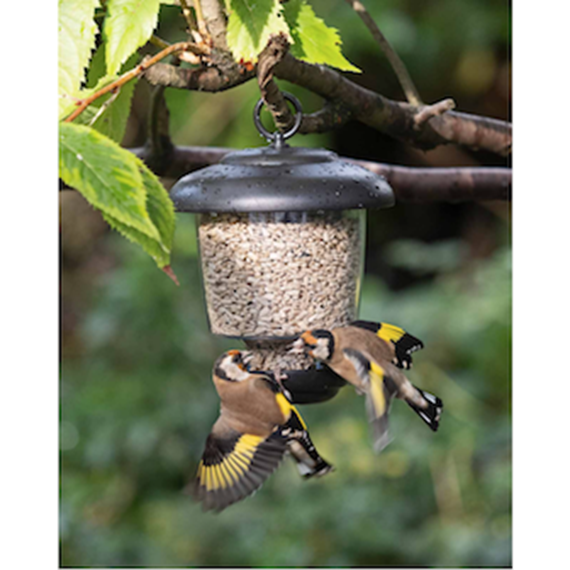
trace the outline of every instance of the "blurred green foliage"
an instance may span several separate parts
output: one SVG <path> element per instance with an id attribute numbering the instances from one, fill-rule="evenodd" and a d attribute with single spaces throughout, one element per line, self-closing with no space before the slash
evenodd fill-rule
<path id="1" fill-rule="evenodd" d="M 301 408 L 317 448 L 337 469 L 319 481 L 303 481 L 288 459 L 256 495 L 217 515 L 203 512 L 181 490 L 194 474 L 219 404 L 210 378 L 212 362 L 222 352 L 241 343 L 211 336 L 206 321 L 192 215 L 178 215 L 172 263 L 182 285 L 177 289 L 142 252 L 113 233 L 104 233 L 85 209 L 63 211 L 61 438 L 61 559 L 63 566 L 178 566 L 331 567 L 362 566 L 495 567 L 511 565 L 511 425 L 510 412 L 511 280 L 509 227 L 501 217 L 470 203 L 464 206 L 399 205 L 390 211 L 369 214 L 367 266 L 359 317 L 397 323 L 422 339 L 427 347 L 416 355 L 410 380 L 441 397 L 445 405 L 440 430 L 434 435 L 402 401 L 392 406 L 392 442 L 380 456 L 372 451 L 362 398 L 347 386 L 331 402 Z M 502 0 L 424 0 L 382 0 L 364 2 L 405 61 L 426 102 L 453 95 L 462 109 L 502 117 L 509 97 L 498 70 L 509 64 L 509 4 Z M 174 143 L 242 147 L 263 145 L 251 122 L 251 111 L 259 93 L 253 81 L 217 95 L 166 90 Z M 403 97 L 392 73 L 366 29 L 343 0 L 313 0 L 314 12 L 340 31 L 345 55 L 364 71 L 357 81 L 390 97 Z M 360 134 L 349 125 L 344 132 L 293 138 L 296 145 L 356 148 L 367 158 L 386 160 L 396 143 L 370 135 L 363 148 Z M 142 144 L 147 104 L 144 82 L 138 84 L 126 144 Z M 185 37 L 176 6 L 162 6 L 159 35 L 171 42 Z M 282 84 L 301 98 L 307 113 L 319 109 L 320 98 L 288 84 Z"/>
<path id="2" fill-rule="evenodd" d="M 433 435 L 401 401 L 392 408 L 392 444 L 378 457 L 372 452 L 362 399 L 348 386 L 331 402 L 301 408 L 317 447 L 338 469 L 320 481 L 302 481 L 288 460 L 256 495 L 218 515 L 205 513 L 180 491 L 195 471 L 208 432 L 217 415 L 218 400 L 210 380 L 212 360 L 237 342 L 212 337 L 208 332 L 200 287 L 193 219 L 181 215 L 175 242 L 176 266 L 182 285 L 178 290 L 135 247 L 110 234 L 108 247 L 118 253 L 118 267 L 95 283 L 91 307 L 79 330 L 84 349 L 82 357 L 63 360 L 62 404 L 62 552 L 64 565 L 111 566 L 342 566 L 416 565 L 420 566 L 509 565 L 510 554 L 510 253 L 502 247 L 489 259 L 462 267 L 462 258 L 429 283 L 393 294 L 376 278 L 365 279 L 360 316 L 402 324 L 425 341 L 426 349 L 417 355 L 410 376 L 415 383 L 438 394 L 446 403 L 440 432 Z M 441 248 L 424 246 L 423 257 L 437 258 Z"/>

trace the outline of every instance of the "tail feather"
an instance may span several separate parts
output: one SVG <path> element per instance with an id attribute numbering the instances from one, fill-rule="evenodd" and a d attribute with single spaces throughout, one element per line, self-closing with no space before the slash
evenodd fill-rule
<path id="1" fill-rule="evenodd" d="M 426 406 L 424 407 L 419 406 L 406 399 L 407 403 L 434 432 L 438 430 L 441 415 L 443 407 L 443 403 L 441 399 L 430 393 L 422 390 L 416 387 L 414 387 L 420 394 Z"/>
<path id="2" fill-rule="evenodd" d="M 334 469 L 332 465 L 325 461 L 318 453 L 307 434 L 305 432 L 301 437 L 288 439 L 288 448 L 292 456 L 296 463 L 300 475 L 304 478 L 309 478 L 324 475 Z"/>
<path id="3" fill-rule="evenodd" d="M 370 423 L 374 449 L 376 453 L 380 453 L 386 447 L 391 443 L 392 439 L 389 433 L 389 416 L 387 412 L 385 414 L 379 417 L 370 419 Z"/>
<path id="4" fill-rule="evenodd" d="M 318 477 L 325 475 L 335 468 L 322 458 L 316 449 L 310 437 L 305 424 L 295 407 L 291 405 L 291 416 L 285 428 L 289 430 L 288 434 L 287 447 L 297 465 L 300 475 L 305 478 Z"/>
<path id="5" fill-rule="evenodd" d="M 389 413 L 391 401 L 395 391 L 395 387 L 392 381 L 385 373 L 383 368 L 374 362 L 371 362 L 369 373 L 369 388 L 366 394 L 366 405 L 371 426 L 374 448 L 377 453 L 381 452 L 392 440 L 389 435 L 388 431 L 389 425 Z"/>

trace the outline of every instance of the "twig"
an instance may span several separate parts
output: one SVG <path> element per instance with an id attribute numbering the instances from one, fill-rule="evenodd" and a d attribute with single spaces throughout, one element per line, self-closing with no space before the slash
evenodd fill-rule
<path id="1" fill-rule="evenodd" d="M 204 38 L 208 37 L 208 30 L 204 18 L 204 16 L 201 5 L 200 0 L 193 0 L 193 3 L 196 15 L 196 18 L 198 26 L 198 30 Z M 182 2 L 185 0 L 181 0 L 181 4 Z"/>
<path id="2" fill-rule="evenodd" d="M 191 51 L 197 54 L 204 55 L 208 53 L 206 49 L 189 42 L 181 42 L 171 45 L 152 57 L 143 60 L 140 64 L 117 79 L 85 99 L 78 101 L 78 107 L 65 120 L 66 123 L 74 120 L 78 116 L 92 103 L 100 97 L 120 87 L 129 81 L 140 75 L 153 65 L 168 56 L 179 51 L 186 50 Z"/>
<path id="3" fill-rule="evenodd" d="M 187 23 L 189 34 L 193 31 L 198 29 L 198 25 L 194 16 L 187 1 L 185 0 L 180 0 L 180 4 L 183 15 Z"/>
<path id="4" fill-rule="evenodd" d="M 446 112 L 455 108 L 455 104 L 454 99 L 448 98 L 434 104 L 423 106 L 420 110 L 414 117 L 415 126 L 418 128 L 424 123 L 434 117 L 439 116 Z"/>
<path id="5" fill-rule="evenodd" d="M 346 0 L 347 2 L 359 16 L 368 28 L 388 59 L 398 79 L 406 97 L 409 103 L 416 106 L 422 105 L 421 98 L 404 63 L 403 62 L 379 28 L 362 3 L 358 0 Z"/>
<path id="6" fill-rule="evenodd" d="M 105 111 L 116 99 L 120 93 L 120 88 L 118 88 L 109 99 L 103 103 L 89 123 L 89 126 L 92 126 L 97 120 Z"/>

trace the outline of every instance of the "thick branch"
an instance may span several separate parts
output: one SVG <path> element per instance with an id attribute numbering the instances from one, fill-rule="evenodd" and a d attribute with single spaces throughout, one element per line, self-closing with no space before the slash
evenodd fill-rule
<path id="1" fill-rule="evenodd" d="M 357 120 L 391 136 L 424 149 L 429 149 L 445 143 L 454 143 L 476 149 L 484 149 L 506 156 L 510 151 L 512 137 L 510 123 L 463 113 L 449 112 L 432 118 L 418 126 L 415 119 L 419 109 L 406 103 L 393 101 L 348 80 L 335 71 L 324 66 L 307 64 L 287 54 L 275 69 L 275 76 L 300 85 L 328 99 L 340 100 L 350 109 Z"/>
<path id="2" fill-rule="evenodd" d="M 413 202 L 417 203 L 442 201 L 451 202 L 497 200 L 511 200 L 512 174 L 511 169 L 500 167 L 467 167 L 431 168 L 405 167 L 365 161 L 353 160 L 357 164 L 385 177 L 393 188 L 399 202 Z"/>
<path id="3" fill-rule="evenodd" d="M 168 86 L 183 89 L 213 92 L 223 91 L 240 85 L 255 76 L 255 70 L 247 70 L 243 67 L 236 64 L 228 52 L 213 48 L 209 58 L 210 65 L 192 69 L 175 67 L 169 64 L 158 63 L 145 72 L 145 77 L 151 84 Z"/>
<path id="4" fill-rule="evenodd" d="M 345 158 L 375 173 L 385 176 L 395 192 L 398 202 L 410 203 L 479 201 L 492 200 L 510 200 L 511 195 L 512 173 L 510 168 L 481 167 L 427 168 L 407 167 Z M 176 179 L 191 171 L 217 162 L 233 149 L 213 147 L 176 147 L 169 156 L 169 163 L 163 171 L 163 175 L 169 178 Z M 130 149 L 144 160 L 148 159 L 148 148 Z"/>
<path id="5" fill-rule="evenodd" d="M 345 111 L 344 116 L 351 112 L 353 118 L 392 137 L 426 150 L 444 144 L 453 143 L 475 149 L 487 150 L 502 155 L 510 154 L 512 139 L 512 128 L 510 123 L 495 119 L 451 111 L 430 118 L 419 125 L 416 124 L 416 116 L 423 110 L 406 103 L 394 101 L 354 83 L 330 68 L 304 63 L 287 53 L 274 70 L 274 76 L 304 87 L 330 101 L 343 104 Z M 175 68 L 166 64 L 157 64 L 146 72 L 145 76 L 152 83 L 187 89 L 218 91 L 231 88 L 248 80 L 255 75 L 255 71 L 248 71 L 236 64 L 227 52 L 217 52 L 216 58 L 225 64 L 219 67 L 200 68 L 192 70 Z M 303 133 L 313 132 L 305 125 L 300 128 Z"/>
<path id="6" fill-rule="evenodd" d="M 201 0 L 201 5 L 204 19 L 212 40 L 214 48 L 215 47 L 222 50 L 227 50 L 226 33 L 226 18 L 222 8 L 222 1 L 218 0 Z"/>

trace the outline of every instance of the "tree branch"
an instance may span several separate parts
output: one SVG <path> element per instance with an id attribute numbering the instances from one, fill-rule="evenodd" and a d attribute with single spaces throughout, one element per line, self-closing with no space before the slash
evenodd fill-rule
<path id="1" fill-rule="evenodd" d="M 213 46 L 221 50 L 227 50 L 226 33 L 226 17 L 223 11 L 221 2 L 217 0 L 201 0 L 201 4 L 204 20 L 212 40 Z"/>
<path id="2" fill-rule="evenodd" d="M 294 118 L 284 97 L 273 79 L 273 71 L 275 67 L 287 53 L 289 46 L 287 38 L 281 34 L 272 38 L 259 56 L 257 67 L 257 76 L 261 95 L 268 109 L 272 114 L 276 127 L 283 132 L 291 128 L 294 123 Z M 347 106 L 338 101 L 327 101 L 321 110 L 312 114 L 303 114 L 299 130 L 301 134 L 326 132 L 337 128 L 349 120 L 351 113 Z"/>
<path id="3" fill-rule="evenodd" d="M 183 68 L 178 68 L 169 64 L 157 63 L 146 71 L 144 76 L 152 85 L 160 85 L 184 89 L 211 92 L 223 91 L 237 86 L 249 80 L 255 76 L 255 70 L 248 70 L 236 64 L 231 55 L 226 51 L 212 48 L 208 61 L 209 65 L 193 69 Z"/>
<path id="4" fill-rule="evenodd" d="M 511 200 L 512 171 L 508 168 L 492 167 L 417 168 L 397 166 L 388 164 L 344 158 L 386 178 L 394 190 L 398 202 L 407 203 L 452 202 L 498 200 Z M 162 170 L 164 176 L 172 179 L 176 179 L 191 171 L 216 163 L 233 149 L 214 147 L 175 147 L 169 156 L 168 162 Z M 149 158 L 149 148 L 129 149 L 146 162 Z"/>
<path id="5" fill-rule="evenodd" d="M 296 59 L 291 54 L 287 54 L 274 70 L 275 76 L 287 80 L 304 87 L 328 99 L 341 100 L 352 112 L 355 119 L 388 135 L 423 149 L 430 149 L 442 144 L 453 143 L 477 149 L 485 149 L 505 156 L 510 152 L 512 137 L 510 123 L 494 119 L 450 111 L 442 115 L 433 117 L 423 123 L 418 128 L 415 118 L 420 109 L 406 103 L 394 101 L 358 85 L 340 75 L 337 71 L 322 66 L 309 64 Z"/>
<path id="6" fill-rule="evenodd" d="M 443 144 L 453 143 L 475 149 L 485 150 L 505 156 L 510 153 L 512 141 L 512 128 L 510 123 L 495 119 L 451 111 L 438 116 L 432 116 L 417 126 L 416 117 L 423 109 L 403 102 L 394 101 L 361 86 L 347 79 L 334 70 L 320 65 L 313 65 L 296 59 L 288 52 L 274 68 L 274 76 L 302 86 L 336 104 L 341 102 L 345 110 L 342 116 L 346 119 L 349 113 L 357 120 L 392 137 L 425 150 L 431 149 Z M 145 73 L 145 77 L 152 83 L 187 89 L 210 91 L 219 91 L 231 88 L 252 78 L 255 74 L 234 62 L 230 54 L 224 51 L 212 50 L 211 67 L 195 69 L 178 69 L 166 64 L 157 64 Z M 299 130 L 303 133 L 310 133 L 308 122 Z"/>

